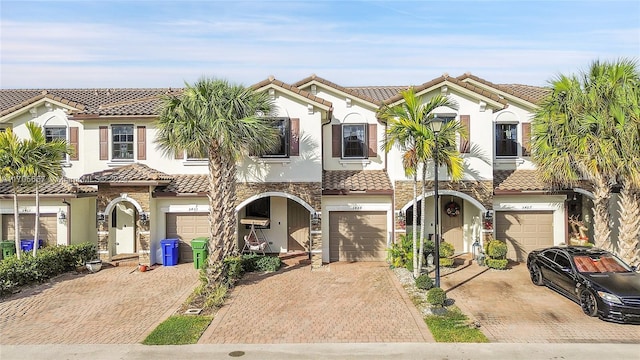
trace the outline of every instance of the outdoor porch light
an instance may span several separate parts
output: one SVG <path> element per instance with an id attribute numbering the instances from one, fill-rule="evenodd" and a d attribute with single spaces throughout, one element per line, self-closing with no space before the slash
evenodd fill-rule
<path id="1" fill-rule="evenodd" d="M 313 225 L 317 225 L 320 222 L 321 218 L 321 212 L 314 212 L 312 215 L 312 219 L 311 217 L 312 223 Z"/>
<path id="2" fill-rule="evenodd" d="M 106 221 L 106 217 L 104 213 L 100 212 L 98 212 L 97 215 L 97 221 L 101 223 Z"/>
<path id="3" fill-rule="evenodd" d="M 435 147 L 434 156 L 434 201 L 435 205 L 434 212 L 434 226 L 435 238 L 434 242 L 435 278 L 435 287 L 440 288 L 440 264 L 439 259 L 440 255 L 439 253 L 440 239 L 439 216 L 440 207 L 439 209 L 438 178 L 438 167 L 439 163 L 438 152 L 439 152 L 438 135 L 442 127 L 443 121 L 435 114 L 433 119 L 430 121 L 429 125 L 434 134 Z"/>
<path id="4" fill-rule="evenodd" d="M 142 224 L 144 224 L 148 223 L 149 219 L 149 214 L 145 212 L 141 212 L 139 216 L 139 219 Z"/>
<path id="5" fill-rule="evenodd" d="M 66 213 L 62 210 L 61 209 L 58 213 L 58 220 L 60 224 L 64 224 L 66 221 Z"/>

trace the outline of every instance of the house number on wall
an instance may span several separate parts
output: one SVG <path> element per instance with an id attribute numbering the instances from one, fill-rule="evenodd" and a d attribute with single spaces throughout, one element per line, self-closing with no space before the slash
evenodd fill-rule
<path id="1" fill-rule="evenodd" d="M 26 208 L 22 208 L 21 207 L 20 212 L 24 213 L 28 213 L 32 211 L 30 209 L 25 207 Z"/>
<path id="2" fill-rule="evenodd" d="M 360 205 L 353 205 L 350 207 L 354 210 L 362 210 L 362 206 Z"/>
<path id="3" fill-rule="evenodd" d="M 521 207 L 523 208 L 521 209 L 532 209 L 532 206 L 530 205 L 526 205 Z"/>
<path id="4" fill-rule="evenodd" d="M 190 206 L 188 210 L 188 211 L 192 212 L 196 212 L 198 210 L 197 206 Z"/>

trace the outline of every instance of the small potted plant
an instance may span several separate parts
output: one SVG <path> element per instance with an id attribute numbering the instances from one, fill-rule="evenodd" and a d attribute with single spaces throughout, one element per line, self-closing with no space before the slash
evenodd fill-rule
<path id="1" fill-rule="evenodd" d="M 85 265 L 88 270 L 92 273 L 94 273 L 100 271 L 102 266 L 102 260 L 96 259 L 94 260 L 87 261 Z"/>

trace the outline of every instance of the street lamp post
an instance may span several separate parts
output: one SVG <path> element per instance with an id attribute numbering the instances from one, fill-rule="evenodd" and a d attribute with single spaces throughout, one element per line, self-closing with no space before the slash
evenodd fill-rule
<path id="1" fill-rule="evenodd" d="M 439 152 L 438 135 L 444 122 L 435 115 L 435 116 L 430 123 L 430 127 L 433 132 L 435 144 L 434 167 L 434 200 L 435 204 L 434 209 L 434 225 L 435 239 L 434 243 L 435 251 L 435 287 L 440 288 L 440 264 L 439 260 L 440 256 L 439 252 L 440 240 L 439 210 L 438 175 L 438 162 Z"/>

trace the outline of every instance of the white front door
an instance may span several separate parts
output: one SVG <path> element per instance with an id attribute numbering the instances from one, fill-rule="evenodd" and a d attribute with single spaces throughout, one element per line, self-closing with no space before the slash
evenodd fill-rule
<path id="1" fill-rule="evenodd" d="M 115 205 L 112 214 L 113 218 L 111 219 L 114 229 L 116 254 L 128 254 L 135 253 L 135 222 L 136 210 L 132 204 L 123 201 Z"/>

